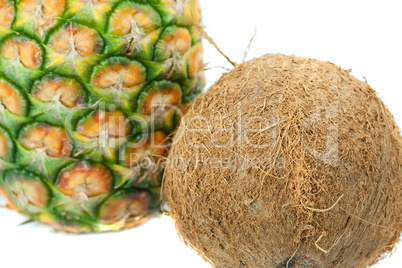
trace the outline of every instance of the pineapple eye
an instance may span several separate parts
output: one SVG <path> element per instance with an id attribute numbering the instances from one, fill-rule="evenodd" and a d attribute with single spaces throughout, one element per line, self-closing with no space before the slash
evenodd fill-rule
<path id="1" fill-rule="evenodd" d="M 22 132 L 20 140 L 21 143 L 25 148 L 30 150 L 35 149 L 41 151 L 46 152 L 46 154 L 52 157 L 65 157 L 70 155 L 73 149 L 72 145 L 69 141 L 65 131 L 58 127 L 54 127 L 49 125 L 41 124 L 36 124 L 28 127 Z"/>
<path id="2" fill-rule="evenodd" d="M 6 81 L 2 79 L 0 79 L 0 105 L 2 105 L 13 114 L 22 116 L 25 114 L 26 110 L 26 102 L 25 100 L 15 88 L 11 84 Z"/>
<path id="3" fill-rule="evenodd" d="M 159 41 L 157 42 L 155 50 L 155 61 L 165 61 L 172 57 L 175 61 L 191 48 L 192 40 L 189 31 L 185 28 L 180 28 L 175 26 L 171 26 L 166 28 L 165 32 L 162 35 Z"/>
<path id="4" fill-rule="evenodd" d="M 11 3 L 11 2 L 4 0 L 0 0 L 0 27 L 9 28 L 10 28 L 15 14 L 13 6 Z"/>
<path id="5" fill-rule="evenodd" d="M 124 221 L 123 224 L 128 223 L 131 221 L 136 221 L 147 213 L 149 207 L 151 203 L 151 198 L 149 194 L 145 192 L 137 192 L 133 191 L 128 193 L 122 192 L 116 194 L 110 198 L 101 206 L 100 210 L 99 217 L 102 222 L 106 224 L 111 224 L 116 223 L 120 221 Z"/>
<path id="6" fill-rule="evenodd" d="M 50 197 L 50 193 L 48 187 L 36 176 L 32 174 L 29 174 L 23 171 L 13 171 L 6 174 L 4 182 L 5 182 L 5 185 L 10 191 L 19 205 L 20 209 L 24 209 L 25 206 L 30 205 L 34 205 L 40 207 L 45 207 L 49 203 Z"/>
<path id="7" fill-rule="evenodd" d="M 19 2 L 19 7 L 23 16 L 27 17 L 31 17 L 33 20 L 32 30 L 38 34 L 42 38 L 45 31 L 54 25 L 57 17 L 58 17 L 64 12 L 66 4 L 66 0 L 23 0 Z"/>
<path id="8" fill-rule="evenodd" d="M 148 115 L 154 112 L 165 111 L 180 103 L 181 99 L 181 90 L 179 85 L 174 83 L 166 82 L 156 82 L 152 84 L 140 94 L 139 101 L 139 112 L 143 114 Z"/>
<path id="9" fill-rule="evenodd" d="M 124 157 L 124 162 L 123 164 L 131 168 L 139 164 L 142 159 L 149 158 L 156 164 L 160 158 L 167 155 L 168 145 L 168 140 L 166 134 L 161 131 L 157 131 L 143 144 L 137 148 L 136 144 L 132 144 L 125 146 L 123 151 Z"/>
<path id="10" fill-rule="evenodd" d="M 43 20 L 51 18 L 55 18 L 59 16 L 64 10 L 65 9 L 66 1 L 64 0 L 22 0 L 18 3 L 20 7 L 23 11 L 31 13 L 34 16 L 37 16 L 42 18 Z M 36 17 L 34 18 L 37 19 Z"/>
<path id="11" fill-rule="evenodd" d="M 38 44 L 31 40 L 25 37 L 21 37 L 13 36 L 6 41 L 2 46 L 0 52 L 2 56 L 12 61 L 21 63 L 25 67 L 31 69 L 39 69 L 42 62 L 42 51 Z"/>
<path id="12" fill-rule="evenodd" d="M 161 19 L 159 15 L 152 7 L 145 5 L 129 2 L 123 2 L 116 7 L 111 16 L 109 24 L 109 32 L 115 34 L 119 36 L 129 35 L 137 42 L 144 38 L 146 34 L 161 26 Z"/>
<path id="13" fill-rule="evenodd" d="M 80 162 L 73 166 L 62 171 L 59 177 L 57 184 L 58 189 L 64 194 L 70 196 L 74 196 L 78 194 L 83 194 L 87 197 L 94 197 L 102 194 L 107 192 L 111 190 L 113 185 L 113 177 L 110 171 L 105 167 L 99 164 L 91 165 L 85 162 Z"/>
<path id="14" fill-rule="evenodd" d="M 162 3 L 170 7 L 170 13 L 176 17 L 177 23 L 179 25 L 189 26 L 193 24 L 199 24 L 201 20 L 201 8 L 198 2 L 198 0 L 161 0 Z"/>
<path id="15" fill-rule="evenodd" d="M 178 14 L 178 24 L 182 25 L 186 25 L 199 24 L 201 20 L 201 8 L 199 4 L 198 0 L 188 0 L 190 1 L 185 1 L 185 3 L 181 13 Z"/>
<path id="16" fill-rule="evenodd" d="M 104 63 L 95 73 L 92 80 L 93 85 L 100 88 L 104 89 L 113 90 L 130 90 L 131 88 L 141 84 L 145 82 L 147 77 L 147 72 L 145 67 L 141 64 L 135 61 L 129 61 L 124 58 L 120 59 L 116 59 L 112 61 L 110 60 Z"/>
<path id="17" fill-rule="evenodd" d="M 46 76 L 36 85 L 32 92 L 32 95 L 43 102 L 60 102 L 65 106 L 69 108 L 81 106 L 85 99 L 85 95 L 84 91 L 82 87 L 79 83 L 72 79 L 64 78 L 57 76 Z"/>
<path id="18" fill-rule="evenodd" d="M 48 46 L 55 50 L 57 53 L 73 58 L 77 57 L 82 58 L 101 53 L 104 44 L 102 39 L 96 31 L 87 27 L 74 23 L 68 23 L 50 37 L 48 44 Z"/>
<path id="19" fill-rule="evenodd" d="M 97 111 L 93 113 L 88 117 L 80 121 L 77 127 L 77 132 L 80 134 L 90 138 L 94 138 L 103 136 L 110 137 L 125 137 L 130 133 L 131 127 L 128 121 L 127 123 L 126 116 L 121 111 L 107 112 L 101 111 Z"/>

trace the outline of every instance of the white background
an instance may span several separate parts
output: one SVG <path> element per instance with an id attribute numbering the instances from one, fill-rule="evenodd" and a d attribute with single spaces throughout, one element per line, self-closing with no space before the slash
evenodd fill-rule
<path id="1" fill-rule="evenodd" d="M 369 83 L 379 94 L 396 118 L 398 125 L 402 127 L 402 35 L 402 1 L 394 1 L 284 1 L 250 0 L 246 1 L 226 0 L 200 0 L 203 8 L 204 24 L 208 33 L 234 62 L 241 62 L 245 50 L 256 28 L 258 33 L 251 46 L 248 59 L 268 53 L 294 54 L 298 56 L 308 56 L 340 65 L 346 69 L 353 68 L 352 74 L 361 80 L 365 76 Z M 206 268 L 211 267 L 178 240 L 172 220 L 166 216 L 152 220 L 141 227 L 124 232 L 87 235 L 68 235 L 54 232 L 38 223 L 17 227 L 19 223 L 25 221 L 24 217 L 4 209 L 0 209 L 0 266 L 6 268 L 39 267 L 43 268 L 86 267 L 108 268 L 133 267 L 177 267 Z M 207 73 L 208 87 L 219 78 L 223 70 L 218 66 L 231 67 L 210 45 L 205 42 L 205 59 L 212 68 Z M 374 268 L 394 268 L 402 266 L 402 244 L 391 257 Z"/>

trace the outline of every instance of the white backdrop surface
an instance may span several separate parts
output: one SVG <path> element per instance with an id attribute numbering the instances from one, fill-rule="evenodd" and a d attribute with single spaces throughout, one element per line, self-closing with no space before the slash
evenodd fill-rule
<path id="1" fill-rule="evenodd" d="M 397 0 L 369 1 L 315 1 L 231 0 L 200 0 L 203 10 L 203 19 L 208 33 L 231 59 L 236 62 L 241 62 L 246 48 L 256 28 L 257 34 L 251 46 L 247 59 L 270 53 L 280 53 L 311 57 L 326 61 L 330 61 L 346 69 L 353 68 L 352 74 L 362 80 L 366 78 L 368 82 L 378 93 L 394 115 L 399 126 L 402 127 L 402 15 L 402 2 Z M 172 220 L 166 216 L 154 219 L 138 228 L 122 232 L 114 233 L 83 235 L 71 235 L 53 232 L 49 228 L 37 223 L 20 226 L 17 225 L 27 219 L 16 213 L 0 208 L 0 267 L 11 268 L 36 267 L 46 268 L 83 267 L 109 268 L 130 267 L 146 267 L 207 268 L 212 266 L 207 264 L 194 252 L 184 246 L 177 237 Z M 220 67 L 232 68 L 230 64 L 216 52 L 216 50 L 204 40 L 205 60 L 208 64 L 207 78 L 208 86 L 212 85 L 225 70 Z M 376 265 L 375 268 L 402 268 L 402 244 L 396 248 L 393 256 Z M 0 204 L 4 204 L 4 200 L 0 197 Z"/>

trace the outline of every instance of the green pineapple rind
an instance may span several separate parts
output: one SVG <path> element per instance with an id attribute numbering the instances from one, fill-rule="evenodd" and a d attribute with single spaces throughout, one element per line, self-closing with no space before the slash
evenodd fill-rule
<path id="1" fill-rule="evenodd" d="M 5 158 L 0 157 L 0 185 L 9 202 L 14 203 L 14 209 L 18 210 L 34 220 L 41 221 L 61 230 L 70 232 L 109 231 L 130 227 L 159 210 L 159 186 L 142 179 L 140 183 L 136 183 L 137 178 L 146 176 L 146 172 L 134 173 L 119 160 L 124 143 L 139 140 L 142 136 L 158 130 L 164 131 L 168 135 L 175 129 L 179 117 L 178 113 L 154 120 L 141 113 L 140 105 L 150 90 L 157 90 L 158 85 L 173 83 L 181 89 L 181 101 L 175 106 L 179 107 L 191 101 L 202 91 L 204 84 L 202 67 L 196 77 L 189 77 L 188 68 L 190 59 L 185 52 L 179 55 L 179 62 L 171 63 L 170 54 L 163 50 L 162 38 L 178 29 L 184 29 L 191 38 L 190 50 L 200 44 L 201 36 L 196 28 L 200 22 L 197 18 L 197 10 L 187 15 L 185 9 L 177 11 L 167 0 L 107 1 L 97 12 L 88 5 L 82 5 L 82 1 L 72 0 L 66 1 L 64 10 L 53 20 L 51 26 L 41 31 L 35 30 L 35 17 L 27 17 L 27 11 L 22 8 L 22 0 L 17 1 L 3 0 L 8 6 L 15 7 L 11 27 L 0 23 L 0 80 L 9 84 L 21 98 L 22 108 L 21 114 L 16 114 L 1 103 L 0 112 L 0 133 L 5 133 L 9 152 Z M 60 173 L 65 169 L 82 161 L 101 164 L 113 173 L 113 188 L 107 192 L 84 201 L 74 200 L 60 191 L 56 184 Z M 77 133 L 77 124 L 84 118 L 95 111 L 109 111 L 111 107 L 124 113 L 130 119 L 131 129 L 125 139 L 110 155 L 97 149 L 91 140 Z M 61 65 L 56 62 L 57 53 L 48 45 L 57 32 L 71 25 L 80 25 L 95 31 L 99 45 L 96 55 L 86 57 L 80 60 L 68 59 Z M 137 50 L 128 51 L 124 37 L 115 34 L 110 26 L 110 20 L 115 11 L 125 6 L 137 6 L 154 14 L 156 28 L 145 35 Z M 36 124 L 47 124 L 65 129 L 74 149 L 69 157 L 53 157 L 25 148 L 21 143 L 22 137 L 27 128 Z M 93 86 L 93 78 L 102 66 L 106 66 L 114 61 L 136 63 L 143 71 L 146 78 L 145 82 L 126 91 L 117 92 Z M 50 76 L 55 76 L 76 81 L 82 87 L 83 101 L 79 107 L 67 107 L 59 103 L 47 103 L 35 98 L 32 92 L 41 81 Z M 145 193 L 150 199 L 147 211 L 131 220 L 121 220 L 114 223 L 103 223 L 102 214 L 110 201 L 125 197 L 135 196 L 136 193 Z M 33 42 L 40 50 L 40 65 L 30 69 L 21 62 L 5 57 L 1 51 L 9 39 Z M 24 187 L 18 190 L 13 185 L 18 178 L 25 182 L 32 182 L 46 193 L 47 203 L 38 205 L 24 195 Z M 184 1 L 188 10 L 199 8 L 197 1 Z M 78 152 L 80 146 L 89 147 L 82 151 Z"/>

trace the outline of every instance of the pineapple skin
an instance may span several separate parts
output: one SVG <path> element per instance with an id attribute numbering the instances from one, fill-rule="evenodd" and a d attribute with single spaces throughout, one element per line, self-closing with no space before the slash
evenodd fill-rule
<path id="1" fill-rule="evenodd" d="M 164 161 L 171 141 L 171 137 L 180 119 L 181 112 L 202 90 L 205 84 L 202 43 L 201 10 L 197 0 L 18 0 L 0 0 L 0 194 L 4 196 L 10 208 L 26 215 L 32 220 L 41 222 L 61 231 L 72 233 L 112 231 L 133 227 L 143 222 L 150 216 L 160 211 L 160 190 Z"/>

